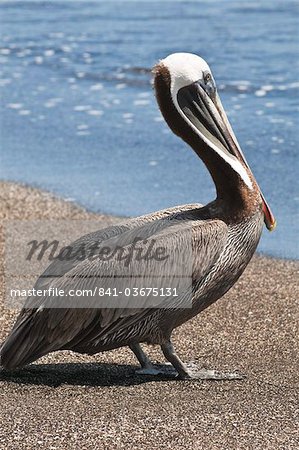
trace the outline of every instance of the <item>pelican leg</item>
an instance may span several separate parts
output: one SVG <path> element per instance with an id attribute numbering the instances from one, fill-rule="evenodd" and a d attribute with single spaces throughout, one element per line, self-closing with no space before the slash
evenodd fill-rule
<path id="1" fill-rule="evenodd" d="M 147 355 L 146 355 L 142 349 L 140 344 L 138 343 L 134 344 L 132 344 L 129 346 L 130 348 L 133 352 L 138 360 L 140 364 L 143 369 L 152 368 L 153 368 L 153 366 L 150 360 Z"/>
<path id="2" fill-rule="evenodd" d="M 139 362 L 141 366 L 141 369 L 136 370 L 137 375 L 157 375 L 161 373 L 160 371 L 156 369 L 148 357 L 144 352 L 141 347 L 142 346 L 138 343 L 134 344 L 132 344 L 128 347 L 132 350 Z"/>
<path id="3" fill-rule="evenodd" d="M 141 366 L 141 369 L 137 369 L 136 372 L 139 375 L 173 375 L 173 369 L 169 367 L 170 368 L 161 367 L 158 365 L 155 366 L 144 352 L 142 349 L 140 344 L 132 344 L 129 346 L 132 351 L 138 360 Z"/>
<path id="4" fill-rule="evenodd" d="M 167 360 L 171 363 L 178 373 L 178 377 L 181 379 L 192 380 L 239 380 L 244 379 L 243 375 L 236 373 L 222 373 L 215 370 L 211 370 L 204 368 L 199 369 L 195 364 L 191 364 L 185 365 L 181 360 L 176 353 L 174 348 L 170 340 L 161 345 L 162 352 Z"/>
<path id="5" fill-rule="evenodd" d="M 188 370 L 188 369 L 178 356 L 175 351 L 175 350 L 171 341 L 169 340 L 162 344 L 161 347 L 163 353 L 165 357 L 173 366 L 177 371 L 180 378 L 185 379 L 190 377 Z"/>

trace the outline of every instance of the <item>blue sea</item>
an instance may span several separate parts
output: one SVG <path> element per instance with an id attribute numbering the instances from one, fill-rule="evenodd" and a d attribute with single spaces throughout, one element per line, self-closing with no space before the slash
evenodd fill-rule
<path id="1" fill-rule="evenodd" d="M 1 101 L 1 145 L 0 178 L 24 183 L 47 190 L 80 204 L 91 210 L 118 215 L 135 216 L 173 205 L 196 202 L 206 203 L 215 197 L 215 189 L 204 165 L 187 146 L 169 131 L 158 110 L 151 85 L 151 67 L 160 59 L 171 53 L 181 51 L 197 53 L 207 60 L 213 71 L 224 106 L 248 161 L 278 221 L 277 231 L 270 234 L 265 229 L 259 248 L 260 252 L 274 256 L 299 259 L 298 218 L 299 192 L 298 177 L 298 91 L 299 39 L 298 2 L 285 0 L 241 1 L 113 1 L 49 1 L 1 1 L 0 83 Z"/>

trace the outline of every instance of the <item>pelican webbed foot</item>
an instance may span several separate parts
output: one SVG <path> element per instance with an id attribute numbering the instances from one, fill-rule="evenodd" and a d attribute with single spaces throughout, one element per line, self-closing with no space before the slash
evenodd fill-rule
<path id="1" fill-rule="evenodd" d="M 144 368 L 138 369 L 134 372 L 138 375 L 156 376 L 159 375 L 166 375 L 166 373 L 161 369 L 157 368 L 154 366 L 150 367 L 152 368 Z"/>
<path id="2" fill-rule="evenodd" d="M 187 371 L 186 375 L 178 375 L 178 378 L 184 380 L 212 380 L 225 381 L 238 380 L 242 380 L 247 377 L 242 374 L 235 372 L 220 372 L 214 369 L 200 368 L 197 367 L 196 364 L 190 363 L 186 365 Z"/>

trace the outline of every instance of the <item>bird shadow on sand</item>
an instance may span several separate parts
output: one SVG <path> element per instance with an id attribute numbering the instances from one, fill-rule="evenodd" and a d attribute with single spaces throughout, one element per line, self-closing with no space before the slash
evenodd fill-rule
<path id="1" fill-rule="evenodd" d="M 138 385 L 150 382 L 174 381 L 176 377 L 172 374 L 146 375 L 140 375 L 136 373 L 137 366 L 100 363 L 60 363 L 56 364 L 33 364 L 22 369 L 11 371 L 0 369 L 0 382 L 3 381 L 28 385 L 41 385 L 53 387 L 58 387 L 62 385 L 83 386 L 127 386 Z"/>

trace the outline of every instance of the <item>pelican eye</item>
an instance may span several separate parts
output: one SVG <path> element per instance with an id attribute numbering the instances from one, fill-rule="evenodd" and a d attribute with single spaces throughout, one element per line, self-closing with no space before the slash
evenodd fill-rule
<path id="1" fill-rule="evenodd" d="M 204 82 L 207 83 L 210 81 L 211 81 L 211 74 L 210 73 L 206 73 L 204 76 Z"/>

